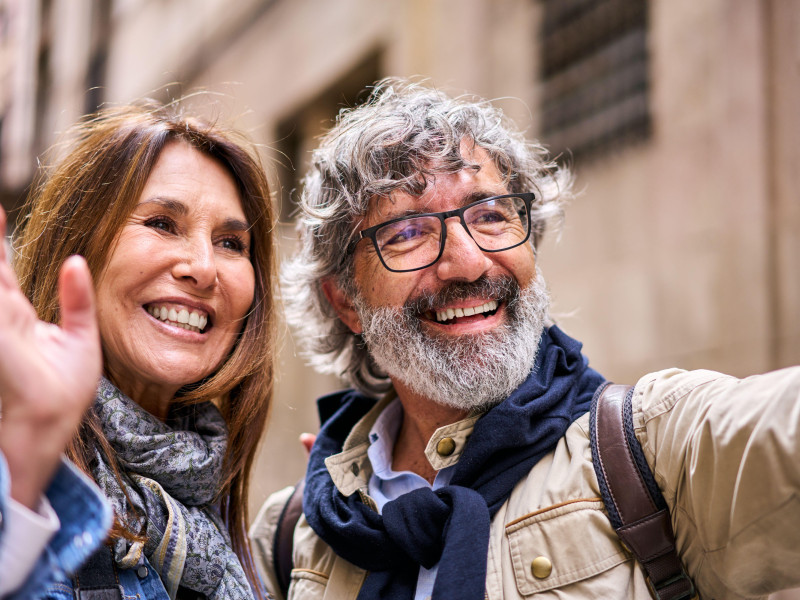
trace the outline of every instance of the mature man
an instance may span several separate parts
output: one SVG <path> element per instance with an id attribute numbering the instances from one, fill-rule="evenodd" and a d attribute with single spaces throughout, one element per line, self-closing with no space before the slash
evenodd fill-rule
<path id="1" fill-rule="evenodd" d="M 322 428 L 310 456 L 301 518 L 295 530 L 291 598 L 501 599 L 549 592 L 552 598 L 650 598 L 645 576 L 609 525 L 592 462 L 587 411 L 604 378 L 588 366 L 578 343 L 548 321 L 548 295 L 536 262 L 536 247 L 549 219 L 559 217 L 570 188 L 569 175 L 548 163 L 542 147 L 525 141 L 490 103 L 455 99 L 410 82 L 382 81 L 366 105 L 344 112 L 317 150 L 302 194 L 301 252 L 284 270 L 289 313 L 319 370 L 344 375 L 356 388 L 319 399 Z M 711 372 L 664 371 L 643 376 L 632 395 L 632 421 L 636 436 L 670 508 L 680 558 L 703 598 L 753 598 L 800 583 L 800 435 L 800 368 L 742 380 Z M 289 491 L 270 498 L 251 531 L 267 582 L 277 595 L 272 559 L 274 529 Z"/>

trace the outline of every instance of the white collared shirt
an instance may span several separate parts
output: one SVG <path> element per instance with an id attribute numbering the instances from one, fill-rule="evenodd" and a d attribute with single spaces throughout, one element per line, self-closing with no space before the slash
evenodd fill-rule
<path id="1" fill-rule="evenodd" d="M 35 510 L 29 509 L 12 498 L 7 498 L 5 521 L 5 531 L 0 544 L 0 598 L 14 591 L 22 585 L 47 545 L 60 527 L 60 521 L 46 497 L 42 496 Z"/>
<path id="2" fill-rule="evenodd" d="M 438 471 L 432 486 L 421 475 L 408 471 L 393 471 L 392 466 L 393 448 L 403 420 L 403 409 L 399 399 L 394 399 L 378 417 L 369 434 L 370 445 L 367 453 L 373 469 L 373 473 L 369 481 L 369 495 L 375 501 L 379 514 L 386 503 L 404 494 L 423 487 L 428 487 L 434 490 L 447 486 L 450 482 L 456 465 L 451 465 Z M 425 600 L 430 598 L 438 569 L 438 564 L 429 569 L 420 566 L 415 595 L 415 600 Z"/>

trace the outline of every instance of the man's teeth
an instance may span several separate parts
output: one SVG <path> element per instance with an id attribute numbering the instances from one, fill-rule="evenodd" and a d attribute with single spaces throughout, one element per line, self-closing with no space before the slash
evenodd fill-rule
<path id="1" fill-rule="evenodd" d="M 497 301 L 491 300 L 480 306 L 465 308 L 458 308 L 454 309 L 450 308 L 436 311 L 436 321 L 443 322 L 454 318 L 481 314 L 487 312 L 491 312 L 497 309 L 498 305 Z"/>
<path id="2" fill-rule="evenodd" d="M 198 332 L 202 331 L 206 326 L 208 319 L 206 315 L 196 311 L 190 312 L 186 309 L 177 310 L 173 308 L 150 306 L 147 309 L 150 314 L 158 319 L 188 330 Z"/>

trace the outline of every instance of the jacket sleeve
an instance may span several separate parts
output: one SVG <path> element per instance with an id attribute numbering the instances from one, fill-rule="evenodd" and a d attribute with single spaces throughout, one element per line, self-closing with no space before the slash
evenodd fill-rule
<path id="1" fill-rule="evenodd" d="M 800 586 L 800 408 L 800 366 L 771 373 L 739 379 L 708 371 L 687 372 L 674 369 L 647 375 L 637 383 L 633 398 L 633 426 L 651 467 L 669 505 L 680 557 L 703 597 L 748 598 L 763 596 L 781 589 Z"/>
<path id="2" fill-rule="evenodd" d="M 70 463 L 64 459 L 45 494 L 60 522 L 60 527 L 36 562 L 30 574 L 16 591 L 5 597 L 4 600 L 18 600 L 40 597 L 52 583 L 65 581 L 102 542 L 111 524 L 112 511 L 99 489 Z M 4 461 L 0 462 L 0 517 L 7 500 L 8 482 Z M 0 521 L 0 536 L 2 536 L 2 521 Z M 0 574 L 4 566 L 0 565 Z"/>
<path id="3" fill-rule="evenodd" d="M 0 452 L 0 518 L 0 598 L 7 596 L 21 586 L 32 570 L 39 557 L 60 527 L 59 519 L 45 496 L 41 495 L 38 504 L 34 509 L 30 509 L 14 501 L 8 494 L 9 475 Z"/>
<path id="4" fill-rule="evenodd" d="M 255 563 L 259 573 L 269 593 L 277 600 L 285 600 L 280 590 L 276 573 L 273 552 L 274 537 L 277 529 L 278 522 L 285 506 L 295 488 L 290 486 L 270 495 L 260 509 L 249 531 L 249 535 Z"/>

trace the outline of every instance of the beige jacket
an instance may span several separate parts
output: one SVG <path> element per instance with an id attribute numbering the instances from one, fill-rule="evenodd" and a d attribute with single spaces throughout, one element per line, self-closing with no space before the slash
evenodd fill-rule
<path id="1" fill-rule="evenodd" d="M 673 369 L 650 374 L 638 381 L 633 398 L 634 429 L 670 508 L 679 552 L 703 599 L 759 598 L 777 589 L 800 586 L 800 366 L 741 380 L 710 371 L 687 372 Z M 486 599 L 494 600 L 518 598 L 557 599 L 650 599 L 640 567 L 621 545 L 605 514 L 591 460 L 587 414 L 568 429 L 554 450 L 541 460 L 517 486 L 492 522 L 487 560 Z M 294 567 L 289 595 L 290 600 L 355 600 L 366 572 L 334 555 L 301 517 L 295 532 Z M 367 434 L 383 406 L 384 401 L 363 418 L 348 437 L 343 452 L 325 461 L 336 485 L 344 495 L 359 493 L 365 501 L 371 469 L 367 456 Z M 259 567 L 273 594 L 280 599 L 272 569 L 272 532 L 290 488 L 271 496 L 260 511 L 250 533 Z M 468 419 L 437 430 L 425 452 L 436 470 L 457 462 L 476 419 Z M 437 442 L 446 436 L 456 440 L 456 452 L 444 459 L 436 453 Z"/>

